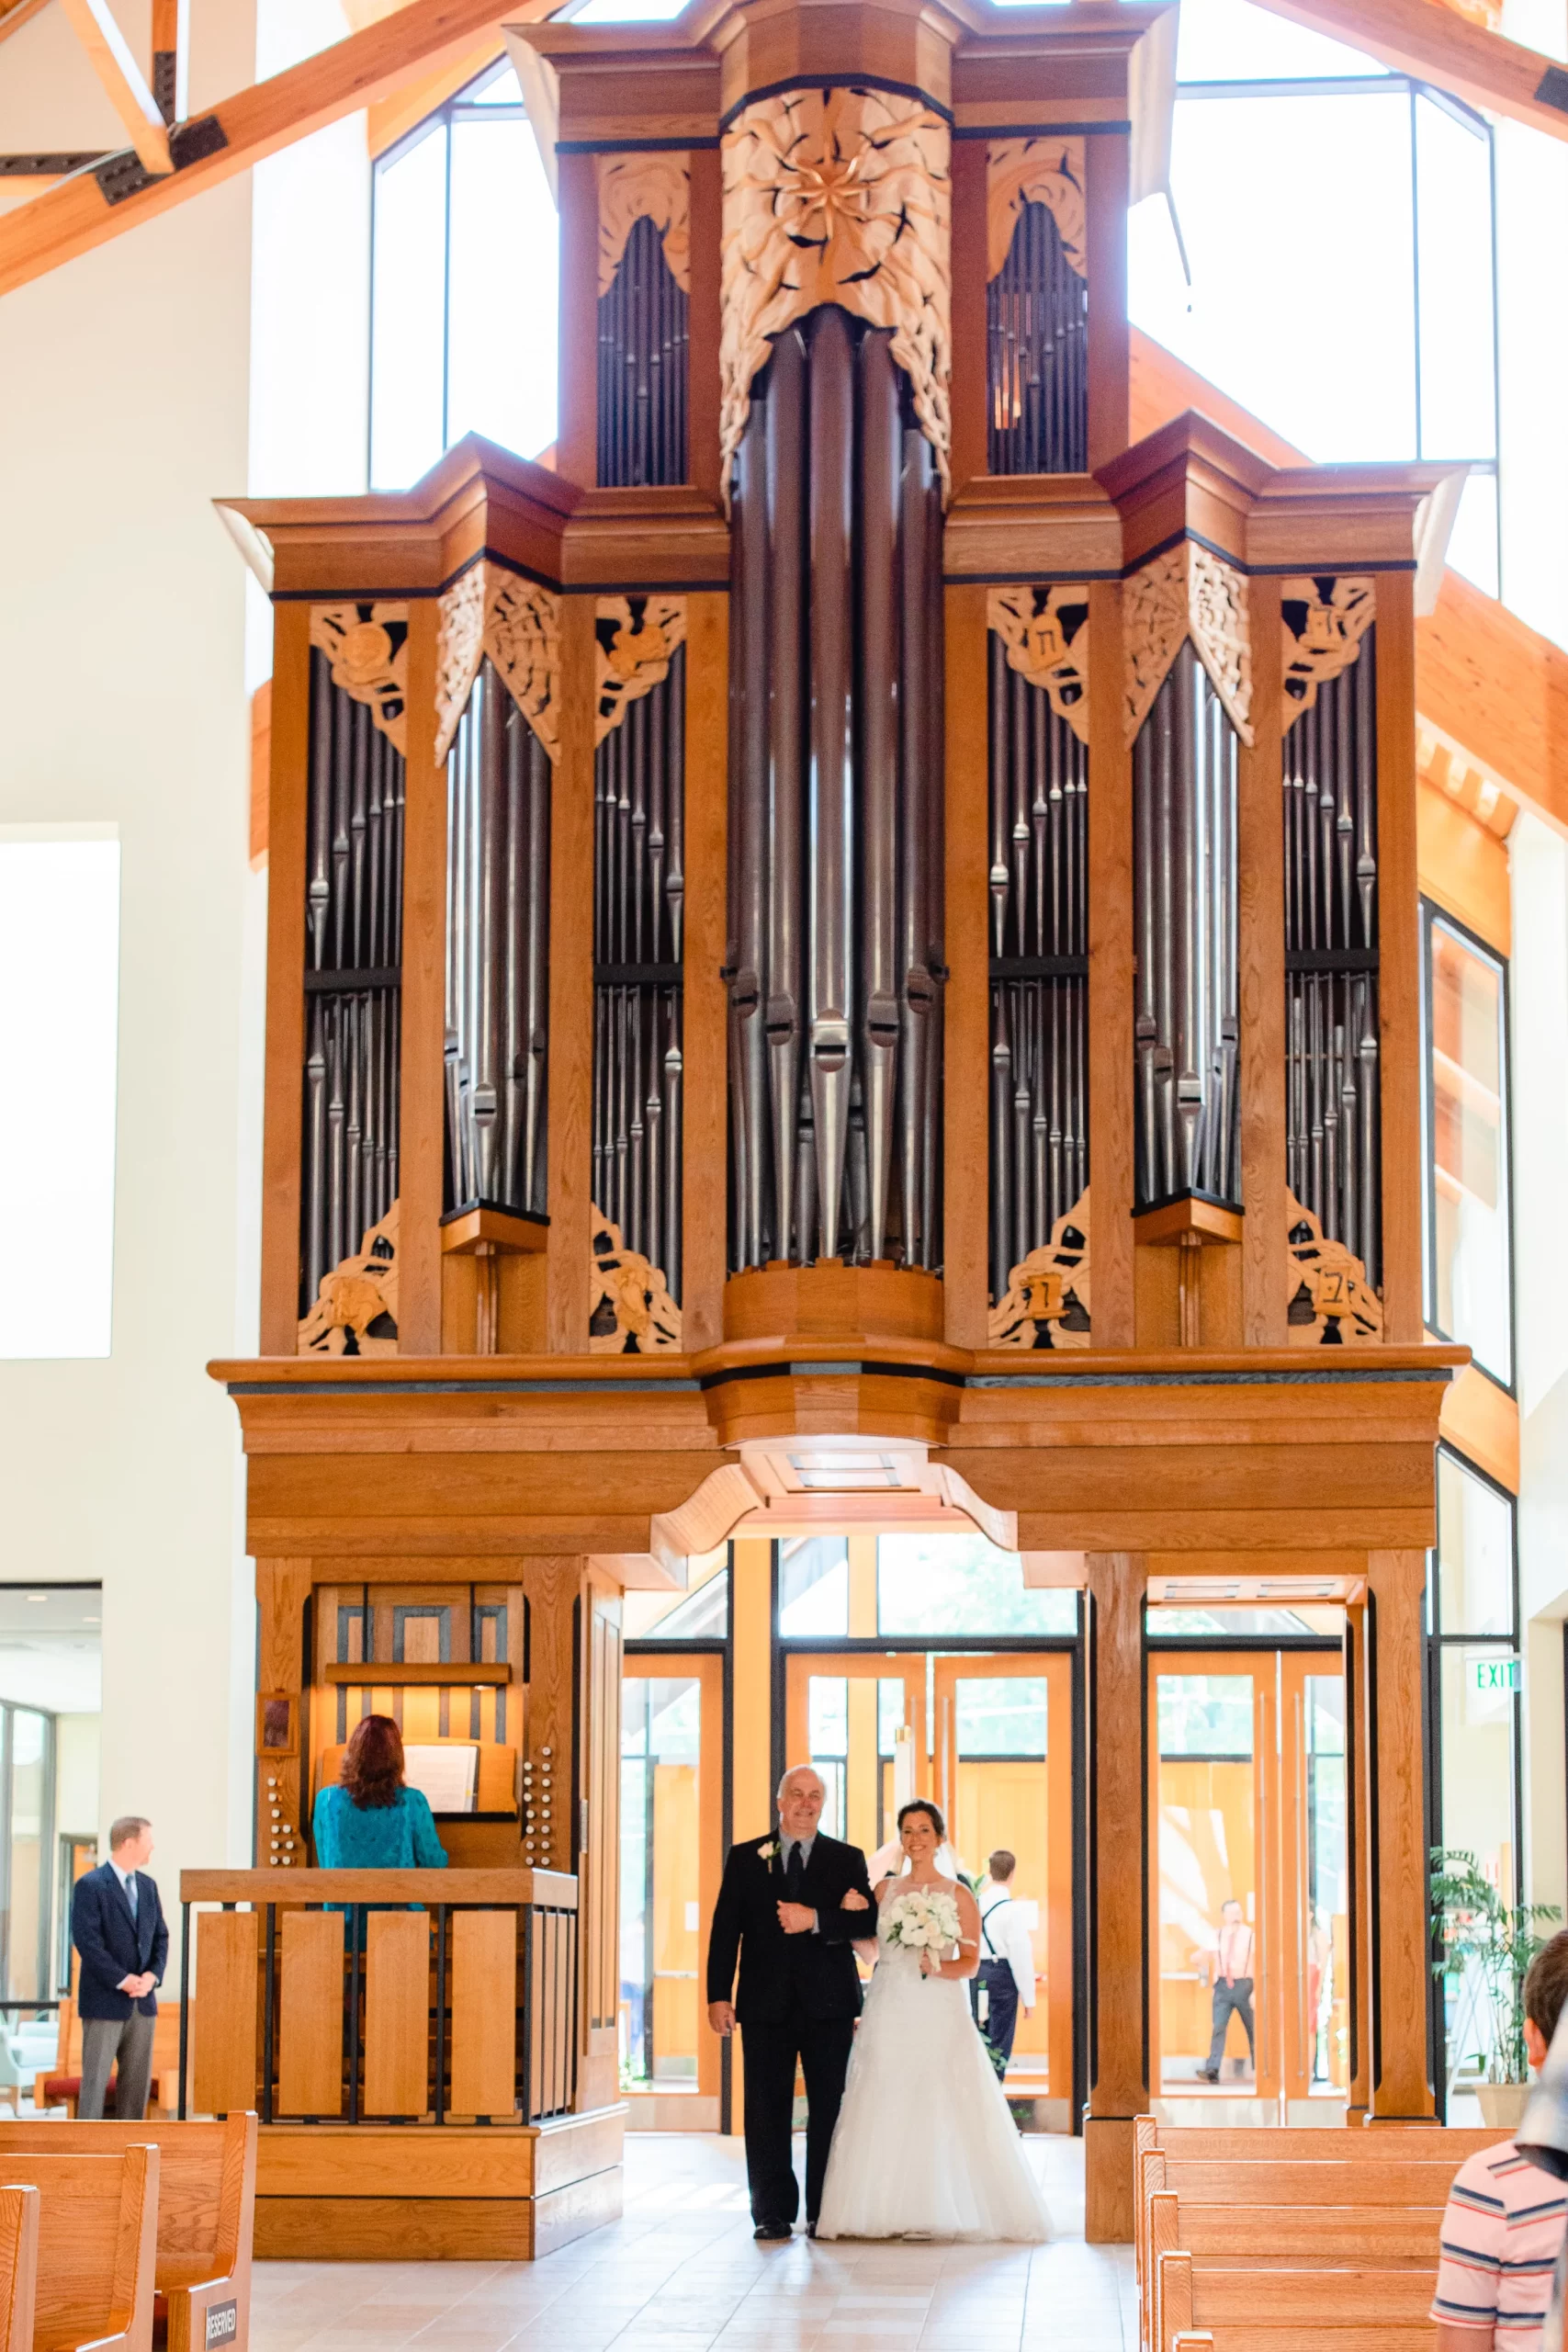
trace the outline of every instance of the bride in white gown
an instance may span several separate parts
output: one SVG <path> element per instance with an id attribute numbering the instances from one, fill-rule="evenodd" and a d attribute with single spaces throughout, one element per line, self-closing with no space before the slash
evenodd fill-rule
<path id="1" fill-rule="evenodd" d="M 919 1800 L 899 1810 L 900 1840 L 911 1867 L 905 1876 L 885 1879 L 878 1890 L 878 1958 L 858 2029 L 832 2144 L 816 2234 L 818 2239 L 919 2236 L 942 2240 L 1042 2242 L 1050 2234 L 1048 2215 L 969 2007 L 966 1981 L 976 1969 L 981 1926 L 973 1894 L 934 1867 L 946 1828 L 936 1807 Z M 948 1895 L 957 1902 L 960 1939 L 953 1956 L 908 1949 L 888 1939 L 889 1902 L 913 1890 Z"/>

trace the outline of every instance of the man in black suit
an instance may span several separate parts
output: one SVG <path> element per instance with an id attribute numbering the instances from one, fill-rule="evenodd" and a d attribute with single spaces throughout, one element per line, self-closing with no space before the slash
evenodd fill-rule
<path id="1" fill-rule="evenodd" d="M 709 2024 L 722 2036 L 742 2028 L 746 2147 L 754 2235 L 761 2242 L 789 2239 L 798 2209 L 798 2191 L 792 2161 L 793 2101 L 797 2056 L 803 2070 L 807 2101 L 806 2207 L 808 2233 L 814 2232 L 862 1996 L 852 1943 L 870 1932 L 871 1894 L 864 1854 L 857 1848 L 818 1832 L 826 1788 L 810 1766 L 786 1771 L 778 1792 L 778 1834 L 731 1848 L 713 1919 L 706 1968 Z M 738 1955 L 740 1984 L 732 2001 Z"/>
<path id="2" fill-rule="evenodd" d="M 151 1825 L 141 1816 L 122 1816 L 110 1826 L 110 1860 L 83 1876 L 73 1888 L 72 1938 L 81 1961 L 77 2009 L 83 2022 L 83 2075 L 77 2114 L 81 2120 L 101 2120 L 110 2071 L 118 2065 L 116 2119 L 141 2120 L 147 2105 L 157 2007 L 155 1989 L 165 1969 L 169 1939 L 156 1883 L 141 1868 L 154 1850 Z"/>

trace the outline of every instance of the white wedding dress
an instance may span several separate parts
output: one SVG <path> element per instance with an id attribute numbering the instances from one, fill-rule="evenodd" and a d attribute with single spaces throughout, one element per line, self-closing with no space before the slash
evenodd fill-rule
<path id="1" fill-rule="evenodd" d="M 831 2147 L 817 2238 L 884 2239 L 915 2235 L 941 2240 L 1043 2242 L 1049 2236 L 1049 2218 L 971 2011 L 965 1981 L 923 1977 L 918 1953 L 888 1943 L 885 1918 L 878 1918 L 878 1959 L 859 2025 Z"/>

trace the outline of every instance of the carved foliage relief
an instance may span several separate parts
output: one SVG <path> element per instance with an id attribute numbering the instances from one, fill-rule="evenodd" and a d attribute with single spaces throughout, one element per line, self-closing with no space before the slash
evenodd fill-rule
<path id="1" fill-rule="evenodd" d="M 1011 1271 L 1009 1288 L 988 1315 L 987 1345 L 994 1347 L 1072 1349 L 1090 1347 L 1092 1338 L 1089 1257 L 1089 1191 L 1087 1187 L 1070 1209 L 1055 1222 L 1048 1243 L 1033 1250 Z"/>
<path id="2" fill-rule="evenodd" d="M 400 603 L 361 603 L 312 605 L 310 616 L 310 643 L 330 660 L 333 684 L 369 709 L 373 722 L 400 753 L 406 755 L 407 604 Z"/>
<path id="3" fill-rule="evenodd" d="M 435 758 L 445 760 L 484 656 L 488 655 L 552 763 L 558 757 L 558 597 L 550 591 L 490 563 L 480 561 L 465 572 L 441 598 L 437 658 Z"/>
<path id="4" fill-rule="evenodd" d="M 645 1256 L 626 1247 L 620 1231 L 595 1205 L 591 1208 L 592 1227 L 589 1288 L 590 1349 L 591 1352 L 645 1353 L 663 1349 L 679 1349 L 682 1343 L 682 1312 L 670 1295 L 662 1270 L 654 1267 Z"/>
<path id="5" fill-rule="evenodd" d="M 644 697 L 668 677 L 671 658 L 685 639 L 686 605 L 682 597 L 649 595 L 646 597 L 604 596 L 597 601 L 595 747 L 616 729 L 630 704 Z"/>
<path id="6" fill-rule="evenodd" d="M 1087 277 L 1085 141 L 1081 136 L 1044 136 L 989 141 L 987 151 L 987 279 L 997 277 L 1006 261 L 1021 210 L 1027 202 L 1041 202 L 1051 212 L 1062 243 L 1065 260 L 1077 276 Z"/>
<path id="7" fill-rule="evenodd" d="M 1290 577 L 1281 582 L 1281 617 L 1286 729 L 1314 705 L 1320 686 L 1338 676 L 1358 660 L 1362 638 L 1375 618 L 1376 598 L 1375 580 L 1371 577 Z"/>
<path id="8" fill-rule="evenodd" d="M 1089 739 L 1089 628 L 1087 594 L 1081 585 L 1024 584 L 991 587 L 987 599 L 987 626 L 1004 640 L 1009 666 L 1046 693 L 1053 709 L 1085 744 Z"/>
<path id="9" fill-rule="evenodd" d="M 746 424 L 751 381 L 769 357 L 770 339 L 821 304 L 837 303 L 874 327 L 892 330 L 892 353 L 910 381 L 916 415 L 948 481 L 951 422 L 950 131 L 946 123 L 918 99 L 867 88 L 789 91 L 747 105 L 723 136 L 722 381 L 721 441 L 725 484 Z"/>
<path id="10" fill-rule="evenodd" d="M 657 151 L 633 154 L 603 154 L 598 157 L 598 288 L 601 299 L 611 288 L 635 220 L 650 218 L 661 239 L 665 260 L 681 291 L 690 292 L 689 159 L 686 153 Z"/>
<path id="11" fill-rule="evenodd" d="M 1132 742 L 1145 721 L 1182 642 L 1190 637 L 1240 739 L 1250 746 L 1251 670 L 1247 579 L 1196 542 L 1185 541 L 1129 578 L 1124 591 L 1123 621 L 1126 655 L 1126 738 Z"/>

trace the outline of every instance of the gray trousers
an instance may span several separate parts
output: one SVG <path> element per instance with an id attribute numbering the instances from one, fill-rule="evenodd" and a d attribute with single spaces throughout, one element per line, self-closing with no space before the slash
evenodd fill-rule
<path id="1" fill-rule="evenodd" d="M 78 2102 L 78 2120 L 103 2120 L 108 2075 L 118 2063 L 115 2113 L 118 2120 L 141 2120 L 145 2115 L 149 2091 L 156 2018 L 134 2012 L 128 2019 L 83 2019 L 83 2085 Z"/>

